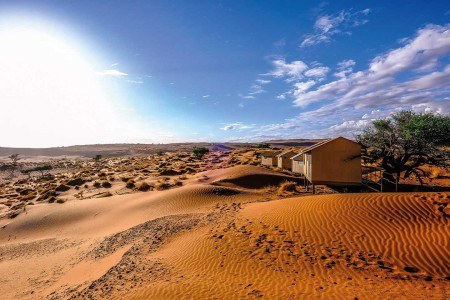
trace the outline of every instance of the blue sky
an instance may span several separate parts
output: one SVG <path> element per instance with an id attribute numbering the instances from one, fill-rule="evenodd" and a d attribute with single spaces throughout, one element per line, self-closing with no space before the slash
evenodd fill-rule
<path id="1" fill-rule="evenodd" d="M 128 142 L 156 143 L 190 141 L 255 141 L 284 138 L 321 138 L 341 135 L 351 137 L 375 118 L 383 118 L 400 108 L 449 114 L 450 52 L 450 4 L 446 1 L 337 1 L 331 2 L 305 1 L 0 1 L 0 30 L 12 46 L 1 54 L 18 62 L 7 66 L 15 73 L 0 88 L 5 115 L 0 125 L 9 129 L 0 134 L 0 146 L 52 146 L 89 143 Z M 24 59 L 44 62 L 34 71 L 31 67 L 15 68 L 15 64 L 22 65 Z M 42 75 L 48 65 L 56 65 L 48 75 Z M 27 34 L 7 34 L 18 28 Z M 19 121 L 17 116 L 24 114 L 27 121 Z"/>

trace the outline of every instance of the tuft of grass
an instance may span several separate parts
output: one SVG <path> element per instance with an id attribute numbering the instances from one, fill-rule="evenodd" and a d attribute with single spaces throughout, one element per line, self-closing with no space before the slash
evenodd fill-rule
<path id="1" fill-rule="evenodd" d="M 126 182 L 126 188 L 127 188 L 131 189 L 135 187 L 135 183 L 134 180 L 130 179 Z"/>
<path id="2" fill-rule="evenodd" d="M 110 188 L 112 186 L 110 182 L 108 181 L 103 181 L 101 184 L 102 187 L 105 188 Z"/>
<path id="3" fill-rule="evenodd" d="M 133 178 L 127 177 L 122 177 L 120 178 L 121 180 L 122 181 L 126 183 Z"/>
<path id="4" fill-rule="evenodd" d="M 282 183 L 281 184 L 278 189 L 278 193 L 289 192 L 296 192 L 296 189 L 297 183 L 293 181 L 286 181 Z"/>
<path id="5" fill-rule="evenodd" d="M 145 192 L 146 191 L 152 190 L 153 188 L 154 187 L 150 185 L 146 182 L 142 182 L 138 184 L 137 183 L 136 188 L 137 190 Z"/>
<path id="6" fill-rule="evenodd" d="M 167 182 L 158 182 L 155 187 L 158 191 L 166 190 L 171 188 L 171 185 Z"/>

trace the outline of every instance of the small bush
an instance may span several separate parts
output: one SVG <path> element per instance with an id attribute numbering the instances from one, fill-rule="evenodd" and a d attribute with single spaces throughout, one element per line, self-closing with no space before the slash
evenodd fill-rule
<path id="1" fill-rule="evenodd" d="M 280 186 L 278 190 L 279 193 L 288 192 L 295 192 L 296 190 L 297 183 L 293 181 L 284 181 Z"/>
<path id="2" fill-rule="evenodd" d="M 110 188 L 112 186 L 110 182 L 108 181 L 103 181 L 101 184 L 102 187 L 105 188 Z"/>
<path id="3" fill-rule="evenodd" d="M 160 182 L 156 185 L 156 189 L 159 191 L 166 190 L 171 188 L 171 185 L 169 183 L 165 182 Z"/>
<path id="4" fill-rule="evenodd" d="M 63 199 L 58 199 L 57 198 L 56 203 L 61 204 L 65 203 L 66 201 Z"/>
<path id="5" fill-rule="evenodd" d="M 66 184 L 70 186 L 79 186 L 85 183 L 85 180 L 82 178 L 74 178 L 76 179 L 69 180 Z"/>
<path id="6" fill-rule="evenodd" d="M 57 186 L 55 190 L 58 191 L 62 192 L 70 190 L 70 187 L 66 185 L 62 184 L 58 186 Z"/>
<path id="7" fill-rule="evenodd" d="M 131 189 L 135 187 L 135 183 L 134 180 L 130 179 L 126 182 L 126 188 L 127 188 Z"/>
<path id="8" fill-rule="evenodd" d="M 136 189 L 140 191 L 147 191 L 153 188 L 153 187 L 146 182 L 142 182 L 136 185 Z"/>
<path id="9" fill-rule="evenodd" d="M 125 183 L 132 179 L 133 178 L 127 177 L 121 177 L 121 181 L 125 182 Z"/>
<path id="10" fill-rule="evenodd" d="M 101 187 L 101 183 L 97 181 L 96 180 L 93 184 L 94 187 L 96 188 L 100 188 Z"/>

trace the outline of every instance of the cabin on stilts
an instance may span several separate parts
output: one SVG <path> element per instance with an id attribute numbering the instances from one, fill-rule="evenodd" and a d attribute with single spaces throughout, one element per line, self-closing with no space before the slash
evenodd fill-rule
<path id="1" fill-rule="evenodd" d="M 326 140 L 309 147 L 301 151 L 299 155 L 303 155 L 304 168 L 305 188 L 312 184 L 313 193 L 315 193 L 315 186 L 319 184 L 334 186 L 340 186 L 361 185 L 362 180 L 361 175 L 362 170 L 361 163 L 361 144 L 342 137 L 338 137 L 332 139 Z"/>

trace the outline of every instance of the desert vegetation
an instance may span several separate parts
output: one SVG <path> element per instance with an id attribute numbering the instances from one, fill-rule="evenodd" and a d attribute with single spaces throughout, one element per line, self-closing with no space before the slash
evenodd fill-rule
<path id="1" fill-rule="evenodd" d="M 409 111 L 400 111 L 391 116 L 393 118 L 377 120 L 360 135 L 356 138 L 363 146 L 364 153 L 363 157 L 366 163 L 379 166 L 386 171 L 385 176 L 388 176 L 393 181 L 390 174 L 394 174 L 399 178 L 402 174 L 404 179 L 414 176 L 422 186 L 424 178 L 435 178 L 440 174 L 442 169 L 448 171 L 450 164 L 450 117 L 436 114 L 427 113 L 419 114 Z M 426 172 L 434 168 L 433 175 Z"/>

